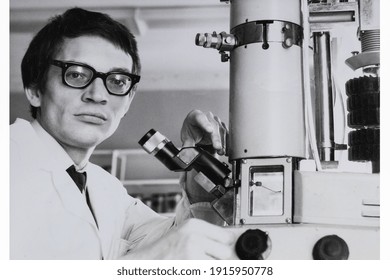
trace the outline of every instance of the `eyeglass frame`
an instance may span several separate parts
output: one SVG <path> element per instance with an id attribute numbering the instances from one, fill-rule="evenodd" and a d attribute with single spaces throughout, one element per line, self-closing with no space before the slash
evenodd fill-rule
<path id="1" fill-rule="evenodd" d="M 64 61 L 52 59 L 49 64 L 62 68 L 62 80 L 63 84 L 72 88 L 79 89 L 83 89 L 87 87 L 97 78 L 101 78 L 106 89 L 109 94 L 117 96 L 126 96 L 140 80 L 141 77 L 138 75 L 126 72 L 118 71 L 112 71 L 105 73 L 97 71 L 90 65 L 78 62 L 74 62 Z M 92 77 L 90 81 L 86 85 L 78 87 L 71 85 L 66 81 L 65 76 L 67 69 L 72 66 L 78 66 L 85 67 L 92 71 Z M 121 94 L 112 93 L 108 88 L 106 82 L 107 77 L 113 74 L 119 74 L 127 76 L 131 79 L 131 84 L 129 88 L 125 93 Z"/>

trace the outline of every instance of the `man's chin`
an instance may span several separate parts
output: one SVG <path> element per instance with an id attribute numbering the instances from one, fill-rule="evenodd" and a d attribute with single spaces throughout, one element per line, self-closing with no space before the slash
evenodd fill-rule
<path id="1" fill-rule="evenodd" d="M 74 145 L 74 146 L 78 147 L 82 149 L 89 149 L 94 148 L 112 135 L 114 133 L 107 130 L 108 127 L 83 125 L 76 128 L 76 125 L 69 134 L 69 139 Z"/>
<path id="2" fill-rule="evenodd" d="M 82 133 L 80 134 L 74 135 L 71 140 L 74 147 L 77 147 L 81 149 L 93 149 L 107 138 L 105 135 L 101 134 L 95 134 L 97 133 L 91 134 Z"/>

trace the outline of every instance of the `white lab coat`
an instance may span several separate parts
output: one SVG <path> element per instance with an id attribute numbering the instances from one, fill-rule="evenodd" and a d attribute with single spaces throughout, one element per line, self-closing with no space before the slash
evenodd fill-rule
<path id="1" fill-rule="evenodd" d="M 84 198 L 66 171 L 72 162 L 65 152 L 57 142 L 47 134 L 46 140 L 36 133 L 30 123 L 24 120 L 19 119 L 11 126 L 10 159 L 10 259 L 115 259 L 129 250 L 149 243 L 160 238 L 172 227 L 174 220 L 163 217 L 154 212 L 140 201 L 129 196 L 119 180 L 112 176 L 101 168 L 91 163 L 87 164 L 88 186 L 90 198 L 98 224 L 98 228 Z"/>

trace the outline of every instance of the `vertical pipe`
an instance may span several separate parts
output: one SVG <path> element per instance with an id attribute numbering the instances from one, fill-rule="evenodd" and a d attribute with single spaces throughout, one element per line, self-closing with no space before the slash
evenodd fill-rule
<path id="1" fill-rule="evenodd" d="M 319 153 L 321 161 L 335 161 L 334 152 L 334 129 L 333 106 L 333 97 L 332 90 L 333 92 L 330 52 L 330 37 L 329 32 L 313 32 L 314 44 L 314 68 L 315 78 L 316 122 L 317 146 L 318 144 Z"/>
<path id="2" fill-rule="evenodd" d="M 229 160 L 263 157 L 274 157 L 287 156 L 305 158 L 305 139 L 302 70 L 302 50 L 300 46 L 294 45 L 288 48 L 283 47 L 282 42 L 270 40 L 268 48 L 263 48 L 261 43 L 253 43 L 236 47 L 230 54 L 230 100 L 229 105 L 230 141 Z M 244 0 L 231 0 L 231 28 L 251 22 L 274 20 L 289 22 L 301 26 L 300 0 Z"/>

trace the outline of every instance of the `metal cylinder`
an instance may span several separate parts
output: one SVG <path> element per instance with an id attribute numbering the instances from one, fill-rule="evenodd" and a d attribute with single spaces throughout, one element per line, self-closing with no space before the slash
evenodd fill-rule
<path id="1" fill-rule="evenodd" d="M 230 27 L 231 29 L 236 26 L 243 23 L 252 21 L 263 20 L 277 20 L 291 22 L 300 25 L 301 21 L 300 16 L 301 11 L 300 6 L 300 0 L 231 0 L 230 21 Z"/>
<path id="2" fill-rule="evenodd" d="M 301 46 L 293 45 L 287 47 L 280 42 L 270 41 L 268 48 L 264 48 L 264 43 L 252 43 L 239 46 L 230 52 L 230 144 L 229 159 L 234 160 L 243 158 L 288 156 L 297 157 L 305 157 L 305 140 L 302 71 L 302 55 Z M 300 0 L 231 0 L 231 30 L 238 25 L 254 22 L 272 24 L 273 21 L 284 21 L 301 25 Z"/>
<path id="3" fill-rule="evenodd" d="M 316 112 L 316 132 L 317 144 L 321 161 L 334 161 L 334 128 L 333 105 L 333 89 L 331 68 L 330 47 L 330 37 L 329 32 L 313 32 L 314 54 L 315 90 Z"/>

